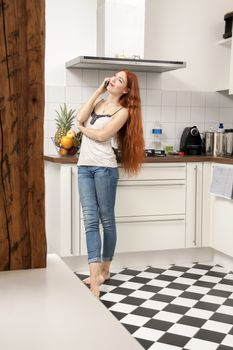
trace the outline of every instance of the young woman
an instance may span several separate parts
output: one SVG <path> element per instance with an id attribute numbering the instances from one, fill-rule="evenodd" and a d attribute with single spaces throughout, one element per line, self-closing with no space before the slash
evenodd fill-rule
<path id="1" fill-rule="evenodd" d="M 110 78 L 106 78 L 100 86 L 83 106 L 77 115 L 80 130 L 83 134 L 82 141 L 78 163 L 78 185 L 81 204 L 83 212 L 90 274 L 90 278 L 86 279 L 85 283 L 90 283 L 91 290 L 95 296 L 99 297 L 99 286 L 106 280 L 110 278 L 110 265 L 113 258 L 116 242 L 116 230 L 114 208 L 115 204 L 116 190 L 118 179 L 118 171 L 116 157 L 112 147 L 111 140 L 115 136 L 120 154 L 121 167 L 130 175 L 137 173 L 143 160 L 144 150 L 144 144 L 141 113 L 141 106 L 138 81 L 137 77 L 134 73 L 127 70 L 122 70 Z M 102 247 L 99 226 L 99 221 L 101 221 L 103 228 L 103 250 Z M 100 98 L 100 96 L 107 91 L 108 93 L 106 100 Z"/>

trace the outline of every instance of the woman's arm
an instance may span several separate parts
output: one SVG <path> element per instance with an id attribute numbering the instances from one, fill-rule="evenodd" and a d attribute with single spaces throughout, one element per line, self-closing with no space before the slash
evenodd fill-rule
<path id="1" fill-rule="evenodd" d="M 95 129 L 87 128 L 81 125 L 78 126 L 81 132 L 88 137 L 96 141 L 98 141 L 102 142 L 107 140 L 113 137 L 121 128 L 125 123 L 127 121 L 128 115 L 128 110 L 125 108 L 118 112 L 117 117 L 113 118 L 112 121 L 107 124 L 104 128 L 100 129 Z"/>
<path id="2" fill-rule="evenodd" d="M 93 110 L 95 106 L 100 100 L 100 95 L 104 93 L 106 91 L 106 87 L 104 85 L 105 81 L 109 79 L 110 78 L 105 78 L 103 83 L 101 85 L 93 94 L 85 104 L 78 110 L 76 119 L 77 119 L 79 123 L 84 123 L 89 117 Z"/>

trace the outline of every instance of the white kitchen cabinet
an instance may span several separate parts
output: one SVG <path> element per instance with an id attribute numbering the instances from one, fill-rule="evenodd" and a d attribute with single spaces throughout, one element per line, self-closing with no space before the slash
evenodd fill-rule
<path id="1" fill-rule="evenodd" d="M 210 197 L 211 204 L 210 205 L 210 221 L 211 243 L 211 247 L 221 252 L 233 257 L 233 200 L 227 199 L 211 194 Z M 221 167 L 229 167 L 233 168 L 233 165 L 227 165 L 221 164 Z M 214 162 L 212 165 L 212 169 L 216 165 Z"/>
<path id="2" fill-rule="evenodd" d="M 120 168 L 120 176 L 117 191 L 115 212 L 116 214 L 117 238 L 116 252 L 124 252 L 147 251 L 165 249 L 172 249 L 185 248 L 185 213 L 186 191 L 186 163 L 177 163 L 157 164 L 153 164 L 144 164 L 139 174 L 133 177 L 128 177 Z M 81 219 L 81 254 L 86 254 L 85 233 L 83 221 Z"/>
<path id="3" fill-rule="evenodd" d="M 211 198 L 210 191 L 211 181 L 212 163 L 210 162 L 206 162 L 204 163 L 203 164 L 203 184 L 202 189 L 203 187 L 202 200 L 202 247 L 209 247 L 211 244 L 211 234 L 210 236 L 211 231 L 210 224 L 211 204 Z"/>
<path id="4" fill-rule="evenodd" d="M 202 163 L 183 163 L 148 163 L 144 164 L 139 174 L 133 177 L 128 177 L 120 168 L 120 176 L 117 190 L 116 205 L 117 241 L 116 252 L 129 252 L 201 247 L 202 195 Z M 46 160 L 46 227 L 49 251 L 54 252 L 64 257 L 86 255 L 85 231 L 77 186 L 77 169 L 76 164 L 57 164 Z"/>
<path id="5" fill-rule="evenodd" d="M 79 247 L 80 243 L 79 232 L 79 219 L 80 211 L 79 196 L 77 188 L 76 171 L 77 166 L 66 164 L 58 164 L 50 162 L 45 162 L 45 185 L 46 183 L 45 191 L 46 221 L 46 228 L 48 251 L 52 253 L 56 253 L 61 256 L 66 256 L 79 255 Z"/>
<path id="6" fill-rule="evenodd" d="M 185 215 L 168 215 L 162 216 L 147 216 L 124 218 L 116 218 L 117 232 L 117 238 L 116 253 L 145 251 L 169 249 L 185 248 Z M 86 255 L 85 232 L 83 221 L 81 219 L 81 255 Z M 102 228 L 101 230 L 101 237 L 102 235 Z"/>
<path id="7" fill-rule="evenodd" d="M 217 73 L 218 77 L 217 78 L 217 82 L 216 91 L 221 91 L 228 90 L 229 94 L 233 94 L 233 51 L 232 38 L 227 38 L 229 39 L 224 39 L 218 42 L 219 48 L 221 50 L 220 55 L 221 53 L 221 68 Z"/>
<path id="8" fill-rule="evenodd" d="M 231 38 L 227 38 L 229 39 L 224 39 L 218 42 L 219 48 L 219 53 L 221 65 L 221 69 L 217 70 L 216 72 L 217 78 L 216 91 L 219 91 L 230 90 L 230 79 L 232 72 L 231 72 L 233 67 L 231 63 L 232 53 L 231 42 Z"/>
<path id="9" fill-rule="evenodd" d="M 203 165 L 200 161 L 196 163 L 187 163 L 187 178 L 186 203 L 186 248 L 196 247 L 200 247 L 202 244 L 201 240 L 202 238 L 202 173 L 202 169 Z"/>

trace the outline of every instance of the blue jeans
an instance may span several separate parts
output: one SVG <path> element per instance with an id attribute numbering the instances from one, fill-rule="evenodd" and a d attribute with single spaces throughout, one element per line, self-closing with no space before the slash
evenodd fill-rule
<path id="1" fill-rule="evenodd" d="M 80 198 L 84 219 L 84 223 L 86 235 L 86 240 L 88 256 L 88 263 L 106 261 L 111 261 L 114 254 L 116 242 L 116 235 L 115 214 L 114 209 L 115 205 L 116 191 L 118 179 L 118 168 L 91 166 L 78 166 L 78 185 Z M 99 224 L 101 220 L 103 228 L 103 252 L 101 257 L 101 238 Z"/>

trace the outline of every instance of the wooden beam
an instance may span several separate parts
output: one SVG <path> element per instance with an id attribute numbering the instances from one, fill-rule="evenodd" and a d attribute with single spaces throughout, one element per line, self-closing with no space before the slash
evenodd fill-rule
<path id="1" fill-rule="evenodd" d="M 46 266 L 46 238 L 45 234 L 44 177 L 43 144 L 44 96 L 44 62 L 45 40 L 45 0 L 0 0 L 0 163 L 0 270 L 22 269 L 44 267 Z"/>

